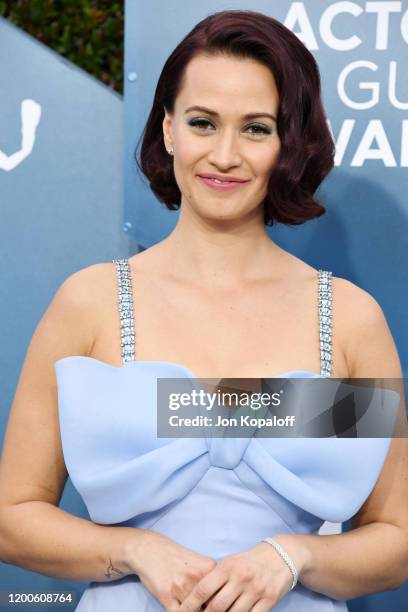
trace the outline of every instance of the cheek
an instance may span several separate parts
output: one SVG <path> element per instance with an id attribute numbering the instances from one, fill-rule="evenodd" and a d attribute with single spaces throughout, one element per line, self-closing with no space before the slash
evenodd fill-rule
<path id="1" fill-rule="evenodd" d="M 178 142 L 175 147 L 176 153 L 177 153 L 174 159 L 175 170 L 178 166 L 180 174 L 184 174 L 186 179 L 188 176 L 190 171 L 194 170 L 195 165 L 199 162 L 202 157 L 202 150 L 196 141 L 185 139 L 185 140 Z"/>
<path id="2" fill-rule="evenodd" d="M 268 181 L 271 172 L 278 160 L 280 152 L 280 147 L 274 147 L 271 151 L 271 146 L 261 151 L 258 151 L 257 157 L 253 159 L 252 166 L 258 177 Z"/>
<path id="3" fill-rule="evenodd" d="M 174 173 L 177 185 L 184 196 L 189 200 L 191 197 L 192 182 L 194 178 L 193 174 L 194 168 L 195 158 L 192 154 L 191 147 L 178 144 L 177 151 L 177 156 L 173 160 Z"/>
<path id="4" fill-rule="evenodd" d="M 196 134 L 193 134 L 188 126 L 180 125 L 175 132 L 174 136 L 175 142 L 175 148 L 177 152 L 177 157 L 182 165 L 185 166 L 194 162 L 194 159 L 202 153 L 206 145 L 204 144 L 205 138 L 198 138 Z"/>

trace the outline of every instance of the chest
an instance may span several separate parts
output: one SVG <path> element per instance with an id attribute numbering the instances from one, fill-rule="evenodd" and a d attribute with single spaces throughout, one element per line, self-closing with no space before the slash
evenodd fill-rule
<path id="1" fill-rule="evenodd" d="M 300 369 L 318 372 L 320 367 L 318 298 L 315 285 L 308 283 L 299 286 L 290 282 L 255 283 L 241 290 L 211 289 L 172 284 L 167 282 L 139 278 L 137 290 L 133 289 L 133 313 L 135 333 L 135 360 L 161 360 L 184 364 L 201 377 L 267 377 L 279 372 Z M 117 363 L 120 352 L 120 343 L 118 313 L 116 308 L 107 308 L 94 345 L 93 357 L 112 363 Z"/>

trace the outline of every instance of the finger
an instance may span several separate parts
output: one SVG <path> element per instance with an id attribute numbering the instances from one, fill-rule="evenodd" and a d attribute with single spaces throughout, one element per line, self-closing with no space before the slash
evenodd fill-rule
<path id="1" fill-rule="evenodd" d="M 259 601 L 259 596 L 246 592 L 242 592 L 236 600 L 232 603 L 231 607 L 223 608 L 229 612 L 246 612 L 254 610 L 253 606 Z M 266 608 L 267 612 L 269 612 L 270 607 Z"/>
<path id="2" fill-rule="evenodd" d="M 166 603 L 165 610 L 167 612 L 178 612 L 180 608 L 180 602 L 174 599 L 169 602 Z"/>
<path id="3" fill-rule="evenodd" d="M 270 601 L 271 600 L 261 599 L 249 610 L 252 612 L 270 612 L 270 611 L 273 606 Z"/>
<path id="4" fill-rule="evenodd" d="M 189 596 L 198 582 L 201 578 L 189 576 L 184 576 L 183 579 L 176 579 L 171 589 L 171 595 L 179 601 L 179 605 Z"/>
<path id="5" fill-rule="evenodd" d="M 216 567 L 200 580 L 194 587 L 190 593 L 182 603 L 179 609 L 179 612 L 196 612 L 202 604 L 206 603 L 216 592 L 224 586 L 228 579 L 224 571 L 223 571 L 218 567 Z"/>
<path id="6" fill-rule="evenodd" d="M 229 581 L 214 595 L 206 602 L 204 609 L 210 612 L 213 610 L 230 610 L 235 601 L 239 598 L 242 592 L 242 586 L 238 583 Z M 243 612 L 248 612 L 248 607 L 239 609 Z"/>
<path id="7" fill-rule="evenodd" d="M 205 574 L 203 569 L 198 573 L 197 571 L 189 572 L 183 572 L 182 576 L 178 577 L 173 585 L 171 594 L 179 600 L 180 600 L 180 604 L 184 601 L 191 592 L 198 582 L 206 575 L 215 568 L 215 562 L 210 566 L 210 570 L 207 566 Z M 186 560 L 185 562 L 186 566 L 188 564 Z"/>

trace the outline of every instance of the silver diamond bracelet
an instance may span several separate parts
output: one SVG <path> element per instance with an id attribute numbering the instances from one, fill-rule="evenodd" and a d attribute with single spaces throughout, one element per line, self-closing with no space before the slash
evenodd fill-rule
<path id="1" fill-rule="evenodd" d="M 270 537 L 268 537 L 261 540 L 267 542 L 272 545 L 281 557 L 285 562 L 289 568 L 292 574 L 293 579 L 292 584 L 290 590 L 291 590 L 296 586 L 298 579 L 298 573 L 294 563 L 286 552 L 277 541 Z"/>

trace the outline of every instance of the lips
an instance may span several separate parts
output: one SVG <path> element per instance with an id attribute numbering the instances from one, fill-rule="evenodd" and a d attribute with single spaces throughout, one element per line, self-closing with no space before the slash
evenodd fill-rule
<path id="1" fill-rule="evenodd" d="M 220 180 L 216 177 L 210 177 L 201 175 L 197 175 L 197 177 L 203 184 L 212 189 L 220 192 L 223 191 L 229 191 L 237 189 L 245 185 L 249 181 L 235 180 Z"/>
<path id="2" fill-rule="evenodd" d="M 218 184 L 225 184 L 236 183 L 249 182 L 245 180 L 240 178 L 231 176 L 227 177 L 220 176 L 213 174 L 199 174 L 198 176 L 202 178 L 209 179 L 213 181 Z"/>
<path id="3" fill-rule="evenodd" d="M 229 184 L 238 182 L 240 181 L 234 181 L 228 180 L 230 181 L 225 180 L 221 180 L 216 178 L 208 177 L 201 177 L 203 178 L 207 178 L 207 179 L 212 181 L 216 183 L 217 184 Z"/>

